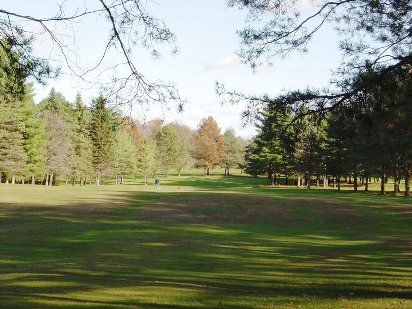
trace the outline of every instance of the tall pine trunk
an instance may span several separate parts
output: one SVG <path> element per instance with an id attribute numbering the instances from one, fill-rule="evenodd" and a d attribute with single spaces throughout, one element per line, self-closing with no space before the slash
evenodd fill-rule
<path id="1" fill-rule="evenodd" d="M 353 176 L 353 187 L 355 192 L 359 191 L 358 190 L 358 180 L 357 167 L 355 167 L 355 170 Z"/>
<path id="2" fill-rule="evenodd" d="M 324 175 L 323 182 L 323 188 L 326 188 L 324 189 L 328 188 L 328 179 L 327 175 Z"/>
<path id="3" fill-rule="evenodd" d="M 405 172 L 404 178 L 405 182 L 405 189 L 404 196 L 406 197 L 410 196 L 410 182 L 411 174 L 410 170 L 407 165 Z"/>
<path id="4" fill-rule="evenodd" d="M 385 194 L 385 166 L 386 165 L 382 164 L 381 169 L 381 183 L 380 194 L 383 195 Z"/>
<path id="5" fill-rule="evenodd" d="M 341 189 L 341 176 L 339 175 L 338 174 L 336 178 L 338 190 L 340 193 Z"/>

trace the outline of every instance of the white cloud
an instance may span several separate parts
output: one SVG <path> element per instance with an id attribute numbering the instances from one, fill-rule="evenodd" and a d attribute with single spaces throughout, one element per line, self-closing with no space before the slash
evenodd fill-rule
<path id="1" fill-rule="evenodd" d="M 241 64 L 240 58 L 237 54 L 233 53 L 232 53 L 206 66 L 206 69 L 220 69 L 235 68 L 240 66 Z"/>

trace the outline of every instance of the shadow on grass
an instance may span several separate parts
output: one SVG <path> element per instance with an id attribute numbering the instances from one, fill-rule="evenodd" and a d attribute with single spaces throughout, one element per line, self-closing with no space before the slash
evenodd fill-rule
<path id="1" fill-rule="evenodd" d="M 234 193 L 192 192 L 134 192 L 126 191 L 103 204 L 87 200 L 65 205 L 24 207 L 2 204 L 0 222 L 0 307 L 61 308 L 83 307 L 100 308 L 127 308 L 134 306 L 141 308 L 252 308 L 304 304 L 315 304 L 329 306 L 331 302 L 341 299 L 378 302 L 387 299 L 412 300 L 412 266 L 411 217 L 405 217 L 402 211 L 393 212 L 390 204 L 383 204 L 380 199 L 367 202 L 352 196 L 350 200 L 315 198 L 311 195 L 296 198 Z M 410 205 L 399 203 L 398 208 L 407 210 Z"/>

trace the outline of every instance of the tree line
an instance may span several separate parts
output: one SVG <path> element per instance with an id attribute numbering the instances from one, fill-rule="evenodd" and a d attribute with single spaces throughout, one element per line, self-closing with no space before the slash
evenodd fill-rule
<path id="1" fill-rule="evenodd" d="M 386 74 L 384 83 L 377 85 L 370 81 L 381 75 L 380 71 L 371 71 L 359 77 L 357 83 L 362 83 L 363 90 L 352 97 L 350 103 L 337 106 L 322 113 L 309 113 L 305 110 L 294 110 L 292 105 L 275 100 L 266 104 L 258 118 L 257 125 L 259 132 L 247 149 L 246 156 L 248 173 L 256 176 L 266 172 L 271 184 L 277 183 L 277 175 L 282 174 L 287 178 L 293 176 L 296 180 L 296 184 L 310 186 L 322 182 L 326 188 L 331 181 L 340 191 L 342 178 L 350 179 L 356 192 L 361 184 L 367 192 L 371 177 L 380 179 L 382 195 L 387 190 L 385 186 L 389 177 L 393 178 L 395 194 L 399 192 L 401 180 L 405 183 L 404 196 L 410 196 L 410 182 L 412 166 L 412 111 L 410 104 L 412 93 L 412 76 L 410 66 L 401 67 Z"/>
<path id="2" fill-rule="evenodd" d="M 10 87 L 17 87 L 13 80 L 8 80 L 9 75 L 1 74 L 2 88 L 0 95 L 0 164 L 1 182 L 14 184 L 29 182 L 33 184 L 55 185 L 58 178 L 66 182 L 85 184 L 101 184 L 104 178 L 113 177 L 116 184 L 123 183 L 125 177 L 133 178 L 142 174 L 146 184 L 148 177 L 158 174 L 168 175 L 172 171 L 176 171 L 179 175 L 183 168 L 193 167 L 204 168 L 205 174 L 209 174 L 209 169 L 218 166 L 225 167 L 225 174 L 229 175 L 230 168 L 244 166 L 244 157 L 245 141 L 236 135 L 234 130 L 230 129 L 223 133 L 212 116 L 201 120 L 197 131 L 178 123 L 163 124 L 161 120 L 153 120 L 144 125 L 129 117 L 122 116 L 115 108 L 111 107 L 107 98 L 101 95 L 93 99 L 89 107 L 84 103 L 81 95 L 77 94 L 74 102 L 70 103 L 58 92 L 53 88 L 47 97 L 38 104 L 33 101 L 33 85 L 20 82 L 22 89 L 14 92 Z"/>

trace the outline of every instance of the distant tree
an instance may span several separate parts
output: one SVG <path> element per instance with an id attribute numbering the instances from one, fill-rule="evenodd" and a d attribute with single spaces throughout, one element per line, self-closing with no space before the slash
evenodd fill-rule
<path id="1" fill-rule="evenodd" d="M 190 167 L 194 165 L 194 160 L 191 155 L 195 149 L 194 138 L 194 133 L 195 131 L 186 125 L 177 122 L 173 122 L 169 124 L 169 125 L 175 128 L 176 131 L 180 137 L 184 144 L 185 149 L 187 150 L 182 157 L 179 158 L 177 165 L 178 174 L 180 177 L 181 171 L 185 168 Z"/>
<path id="2" fill-rule="evenodd" d="M 195 148 L 194 151 L 194 157 L 196 161 L 197 166 L 204 168 L 204 173 L 209 175 L 209 169 L 219 164 L 224 154 L 224 144 L 223 137 L 221 133 L 220 129 L 217 124 L 213 117 L 209 116 L 210 117 L 202 119 L 197 130 L 194 135 Z"/>
<path id="3" fill-rule="evenodd" d="M 116 131 L 113 147 L 114 161 L 114 170 L 116 178 L 116 184 L 123 184 L 124 178 L 125 176 L 134 177 L 136 172 L 136 165 L 137 149 L 133 141 L 133 139 L 130 133 L 122 129 Z"/>
<path id="4" fill-rule="evenodd" d="M 159 168 L 166 176 L 170 169 L 176 169 L 181 168 L 182 163 L 187 156 L 187 150 L 185 145 L 176 131 L 174 127 L 170 125 L 166 125 L 159 130 L 155 136 L 158 152 L 157 156 L 157 160 L 159 164 Z"/>
<path id="5" fill-rule="evenodd" d="M 143 140 L 154 138 L 158 131 L 160 131 L 163 125 L 163 120 L 161 119 L 153 119 L 144 124 L 143 125 L 141 128 L 142 136 Z"/>
<path id="6" fill-rule="evenodd" d="M 39 105 L 42 110 L 47 110 L 53 113 L 58 115 L 65 121 L 70 124 L 73 120 L 72 113 L 72 106 L 65 98 L 62 94 L 56 91 L 54 87 L 50 91 L 48 95 L 45 99 L 41 101 Z"/>
<path id="7" fill-rule="evenodd" d="M 71 173 L 73 163 L 71 153 L 72 146 L 71 141 L 71 129 L 69 124 L 59 115 L 48 110 L 44 110 L 42 114 L 47 123 L 46 126 L 46 130 L 48 134 L 48 143 L 46 149 L 47 158 L 46 165 L 46 185 L 55 185 L 56 183 L 57 176 L 69 176 Z"/>
<path id="8" fill-rule="evenodd" d="M 119 120 L 116 115 L 107 105 L 107 99 L 101 95 L 93 100 L 91 110 L 90 132 L 90 136 L 92 143 L 92 158 L 93 166 L 95 171 L 96 185 L 100 185 L 101 183 L 102 175 L 111 173 L 113 165 L 113 157 L 114 159 L 113 150 L 114 134 L 119 124 Z"/>
<path id="9" fill-rule="evenodd" d="M 73 180 L 78 179 L 81 185 L 86 183 L 87 179 L 93 175 L 93 161 L 92 163 L 93 154 L 92 139 L 91 141 L 89 124 L 90 120 L 90 112 L 83 102 L 81 95 L 78 93 L 75 99 L 73 115 L 74 117 L 73 134 L 72 136 L 74 161 L 72 174 Z"/>
<path id="10" fill-rule="evenodd" d="M 325 133 L 322 127 L 312 127 L 308 131 L 303 140 L 301 156 L 298 159 L 298 163 L 300 167 L 300 171 L 305 174 L 306 184 L 309 189 L 311 186 L 311 180 L 312 176 L 316 176 L 317 187 L 319 186 L 319 182 L 321 175 L 325 175 L 326 171 L 325 166 Z"/>
<path id="11" fill-rule="evenodd" d="M 284 148 L 283 141 L 285 140 L 284 135 L 288 133 L 287 129 L 288 111 L 279 107 L 276 103 L 267 104 L 266 108 L 259 114 L 256 125 L 259 131 L 252 144 L 249 148 L 247 157 L 248 163 L 246 170 L 247 173 L 251 173 L 257 175 L 256 173 L 267 173 L 268 178 L 271 185 L 274 185 L 276 180 L 276 175 L 282 171 L 284 159 Z"/>
<path id="12" fill-rule="evenodd" d="M 143 138 L 141 130 L 141 124 L 136 120 L 128 116 L 122 118 L 122 122 L 121 125 L 126 131 L 130 133 L 133 142 L 135 146 L 139 145 L 142 142 Z"/>
<path id="13" fill-rule="evenodd" d="M 241 139 L 238 137 L 233 129 L 229 129 L 224 132 L 223 137 L 224 145 L 225 152 L 221 163 L 225 168 L 225 175 L 230 175 L 230 168 L 235 167 L 240 165 L 244 156 L 244 147 Z"/>
<path id="14" fill-rule="evenodd" d="M 41 117 L 40 111 L 38 107 L 34 102 L 33 97 L 33 85 L 29 83 L 26 87 L 25 94 L 22 101 L 22 115 L 24 124 L 23 139 L 23 145 L 27 158 L 26 166 L 25 167 L 27 175 L 31 177 L 31 183 L 35 185 L 35 178 L 41 175 L 44 176 L 46 169 L 46 148 L 47 144 L 46 123 Z"/>
<path id="15" fill-rule="evenodd" d="M 144 184 L 147 185 L 147 180 L 149 175 L 153 175 L 158 167 L 157 160 L 157 155 L 158 151 L 157 148 L 156 143 L 153 139 L 143 140 L 143 142 L 137 146 L 137 158 L 136 162 L 137 164 L 137 168 L 144 176 Z"/>

